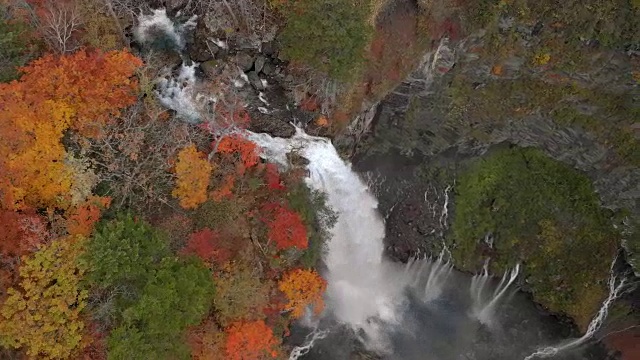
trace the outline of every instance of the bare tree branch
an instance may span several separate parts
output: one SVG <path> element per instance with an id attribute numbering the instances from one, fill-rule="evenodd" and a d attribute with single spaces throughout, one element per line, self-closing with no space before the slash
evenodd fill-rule
<path id="1" fill-rule="evenodd" d="M 40 19 L 40 25 L 39 27 L 44 39 L 50 47 L 52 49 L 62 54 L 75 51 L 80 47 L 74 40 L 73 37 L 83 23 L 76 7 L 68 4 L 51 1 L 47 3 L 44 15 Z"/>

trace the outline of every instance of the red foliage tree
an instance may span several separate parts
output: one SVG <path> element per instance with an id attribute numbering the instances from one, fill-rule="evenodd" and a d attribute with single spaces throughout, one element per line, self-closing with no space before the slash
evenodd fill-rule
<path id="1" fill-rule="evenodd" d="M 277 358 L 278 354 L 278 343 L 271 329 L 261 320 L 249 322 L 235 322 L 226 330 L 227 336 L 225 350 L 228 360 L 257 360 Z"/>
<path id="2" fill-rule="evenodd" d="M 35 214 L 26 214 L 0 209 L 0 254 L 8 256 L 21 256 L 35 249 L 37 245 L 47 240 L 48 234 L 46 223 L 43 218 Z"/>
<path id="3" fill-rule="evenodd" d="M 270 241 L 274 242 L 277 249 L 280 250 L 295 247 L 301 250 L 308 248 L 308 241 L 306 228 L 299 214 L 285 206 L 275 203 L 263 205 L 262 212 L 264 214 L 263 221 L 267 226 L 268 230 L 268 237 Z"/>
<path id="4" fill-rule="evenodd" d="M 206 262 L 215 262 L 221 264 L 225 263 L 231 259 L 232 253 L 230 249 L 226 247 L 224 242 L 221 241 L 221 236 L 219 233 L 208 228 L 205 228 L 196 232 L 191 235 L 186 246 L 182 251 L 185 254 L 192 254 L 198 256 Z"/>
<path id="5" fill-rule="evenodd" d="M 286 187 L 282 184 L 279 172 L 276 165 L 272 163 L 268 163 L 265 167 L 265 171 L 264 176 L 267 183 L 268 189 L 273 190 L 282 190 Z"/>

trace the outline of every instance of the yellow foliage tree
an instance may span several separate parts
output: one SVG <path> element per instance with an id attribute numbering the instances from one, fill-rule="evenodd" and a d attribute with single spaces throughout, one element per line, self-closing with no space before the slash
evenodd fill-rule
<path id="1" fill-rule="evenodd" d="M 176 186 L 172 193 L 174 197 L 178 198 L 181 206 L 186 209 L 195 208 L 207 200 L 207 190 L 211 173 L 213 168 L 207 159 L 205 154 L 197 150 L 194 144 L 192 144 L 182 149 L 179 153 L 175 169 L 177 179 Z"/>
<path id="2" fill-rule="evenodd" d="M 85 136 L 98 136 L 103 125 L 122 108 L 135 103 L 138 84 L 131 78 L 142 61 L 126 51 L 113 51 L 108 53 L 80 51 L 71 55 L 59 56 L 47 55 L 20 69 L 25 74 L 17 81 L 0 85 L 0 206 L 10 210 L 31 207 L 54 207 L 63 208 L 69 204 L 68 193 L 73 185 L 73 173 L 65 163 L 66 153 L 61 141 L 66 130 L 73 129 Z"/>
<path id="3" fill-rule="evenodd" d="M 84 248 L 84 237 L 69 237 L 54 241 L 25 259 L 20 268 L 20 283 L 18 287 L 9 289 L 7 298 L 0 308 L 0 345 L 17 348 L 25 348 L 27 354 L 30 358 L 61 359 L 69 358 L 73 352 L 80 347 L 84 325 L 79 313 L 85 308 L 88 293 L 80 288 L 80 281 L 86 269 L 78 259 Z"/>
<path id="4" fill-rule="evenodd" d="M 300 318 L 304 313 L 306 306 L 312 306 L 315 314 L 318 315 L 324 308 L 324 304 L 322 296 L 326 288 L 326 281 L 313 270 L 295 269 L 285 274 L 277 287 L 286 295 L 289 302 L 285 307 L 286 310 L 290 310 L 293 318 Z"/>

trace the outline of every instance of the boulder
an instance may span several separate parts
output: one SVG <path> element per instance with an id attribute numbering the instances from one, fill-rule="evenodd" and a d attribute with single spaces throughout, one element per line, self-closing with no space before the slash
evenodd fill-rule
<path id="1" fill-rule="evenodd" d="M 274 42 L 264 42 L 261 47 L 261 51 L 265 56 L 272 57 L 277 54 L 277 50 L 275 46 Z"/>
<path id="2" fill-rule="evenodd" d="M 263 69 L 262 67 L 262 73 L 268 76 L 269 76 L 273 75 L 276 71 L 276 67 L 273 63 L 269 62 L 267 62 L 264 65 Z"/>
<path id="3" fill-rule="evenodd" d="M 215 78 L 215 77 L 221 73 L 222 67 L 218 61 L 214 60 L 210 60 L 200 64 L 200 67 L 205 76 L 211 79 Z"/>
<path id="4" fill-rule="evenodd" d="M 249 79 L 250 84 L 257 90 L 264 90 L 265 86 L 263 85 L 262 80 L 259 76 L 257 72 L 253 71 L 252 71 L 247 74 Z"/>
<path id="5" fill-rule="evenodd" d="M 241 71 L 247 72 L 251 70 L 253 68 L 254 64 L 254 60 L 252 56 L 246 53 L 242 52 L 236 55 L 235 61 L 238 66 L 243 70 Z"/>
<path id="6" fill-rule="evenodd" d="M 209 35 L 209 31 L 204 23 L 199 21 L 194 31 L 193 36 L 193 40 L 188 42 L 187 47 L 187 53 L 191 59 L 197 62 L 205 62 L 212 59 L 214 56 L 207 43 L 207 39 Z"/>
<path id="7" fill-rule="evenodd" d="M 264 56 L 258 56 L 255 61 L 254 64 L 254 71 L 260 73 L 258 72 L 262 71 L 265 64 L 266 60 Z"/>

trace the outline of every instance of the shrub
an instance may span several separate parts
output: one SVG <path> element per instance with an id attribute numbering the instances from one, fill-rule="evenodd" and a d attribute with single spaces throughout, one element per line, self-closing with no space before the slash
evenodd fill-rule
<path id="1" fill-rule="evenodd" d="M 285 15 L 287 21 L 280 38 L 283 45 L 283 54 L 292 60 L 312 67 L 327 73 L 336 80 L 347 82 L 354 79 L 364 63 L 364 55 L 372 30 L 368 22 L 370 15 L 370 2 L 366 0 L 349 1 L 339 0 L 300 0 L 283 3 L 280 7 Z"/>
<path id="2" fill-rule="evenodd" d="M 287 194 L 287 199 L 291 208 L 299 214 L 307 229 L 308 241 L 308 245 L 300 259 L 300 263 L 307 268 L 312 268 L 316 266 L 321 258 L 325 251 L 325 244 L 330 235 L 328 230 L 333 227 L 337 219 L 336 213 L 327 206 L 325 193 L 310 190 L 302 181 L 291 186 Z"/>

